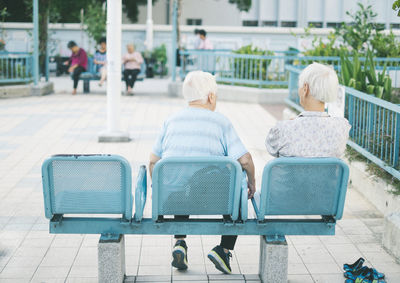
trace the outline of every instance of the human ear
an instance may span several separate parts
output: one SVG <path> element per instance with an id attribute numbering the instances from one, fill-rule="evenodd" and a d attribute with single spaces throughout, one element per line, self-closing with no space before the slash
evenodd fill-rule
<path id="1" fill-rule="evenodd" d="M 308 96 L 309 92 L 309 86 L 306 82 L 303 87 L 304 96 Z"/>

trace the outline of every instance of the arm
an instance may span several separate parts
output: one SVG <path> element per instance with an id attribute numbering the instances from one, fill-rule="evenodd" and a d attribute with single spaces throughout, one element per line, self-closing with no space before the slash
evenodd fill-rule
<path id="1" fill-rule="evenodd" d="M 265 141 L 265 145 L 267 150 L 271 155 L 275 157 L 279 157 L 279 152 L 282 147 L 281 142 L 281 131 L 280 131 L 278 126 L 274 126 L 269 132 L 267 136 Z"/>
<path id="2" fill-rule="evenodd" d="M 151 153 L 150 156 L 149 169 L 150 177 L 152 177 L 152 175 L 153 169 L 155 165 L 160 159 L 160 157 L 159 157 L 153 153 Z"/>
<path id="3" fill-rule="evenodd" d="M 252 198 L 253 197 L 255 192 L 256 192 L 255 175 L 255 169 L 251 154 L 250 153 L 246 153 L 238 159 L 238 161 L 246 172 L 248 177 L 248 198 Z"/>

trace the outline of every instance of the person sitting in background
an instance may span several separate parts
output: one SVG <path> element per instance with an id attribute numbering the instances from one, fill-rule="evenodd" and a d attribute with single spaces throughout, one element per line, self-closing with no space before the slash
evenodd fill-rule
<path id="1" fill-rule="evenodd" d="M 198 49 L 200 49 L 209 50 L 214 49 L 212 44 L 206 36 L 206 31 L 202 29 L 202 30 L 199 31 L 200 39 L 200 45 L 199 43 Z"/>
<path id="2" fill-rule="evenodd" d="M 226 117 L 219 113 L 215 112 L 217 98 L 216 94 L 217 86 L 214 76 L 209 73 L 198 71 L 194 71 L 187 74 L 183 84 L 183 95 L 188 104 L 188 106 L 165 121 L 162 129 L 154 145 L 150 158 L 149 170 L 151 177 L 154 166 L 160 159 L 168 157 L 191 156 L 227 156 L 238 161 L 246 172 L 248 177 L 248 197 L 251 198 L 254 194 L 256 189 L 255 184 L 254 165 L 250 154 L 241 141 L 231 123 Z M 230 260 L 231 254 L 228 250 L 233 250 L 236 242 L 237 236 L 233 235 L 226 235 L 221 237 L 221 241 L 220 245 L 216 246 L 209 252 L 208 257 L 215 265 L 217 269 L 225 273 L 231 273 Z M 172 266 L 179 269 L 183 270 L 187 269 L 187 246 L 185 240 L 186 235 L 175 235 L 176 242 L 172 253 L 173 259 Z M 188 219 L 189 215 L 177 215 L 174 219 Z"/>
<path id="3" fill-rule="evenodd" d="M 265 142 L 266 147 L 269 153 L 276 157 L 284 156 L 287 157 L 335 157 L 340 158 L 344 153 L 349 136 L 349 132 L 351 127 L 348 121 L 344 118 L 330 117 L 325 110 L 325 103 L 334 102 L 337 98 L 339 89 L 338 78 L 335 71 L 331 67 L 317 63 L 313 63 L 304 69 L 299 76 L 299 85 L 298 94 L 300 99 L 300 103 L 305 111 L 301 113 L 293 120 L 281 121 L 274 127 L 270 130 Z"/>
<path id="4" fill-rule="evenodd" d="M 87 55 L 84 49 L 77 46 L 77 44 L 73 41 L 69 41 L 67 45 L 67 46 L 72 52 L 72 53 L 69 60 L 64 63 L 65 65 L 69 65 L 68 72 L 72 73 L 73 83 L 73 90 L 72 94 L 75 95 L 77 92 L 77 86 L 79 81 L 80 75 L 82 72 L 86 71 L 88 62 Z"/>
<path id="5" fill-rule="evenodd" d="M 126 89 L 128 93 L 131 93 L 138 75 L 140 73 L 141 69 L 141 65 L 144 61 L 142 56 L 139 52 L 135 51 L 135 48 L 133 44 L 129 44 L 128 43 L 127 48 L 128 53 L 127 53 L 123 56 L 122 61 L 124 65 L 124 77 L 126 85 Z"/>
<path id="6" fill-rule="evenodd" d="M 106 51 L 106 38 L 104 37 L 100 39 L 99 44 L 100 45 L 98 51 L 97 49 L 94 55 L 94 63 L 96 66 L 96 72 L 100 74 L 100 77 L 99 86 L 103 86 L 102 85 L 106 79 L 107 73 L 106 62 L 107 56 Z"/>

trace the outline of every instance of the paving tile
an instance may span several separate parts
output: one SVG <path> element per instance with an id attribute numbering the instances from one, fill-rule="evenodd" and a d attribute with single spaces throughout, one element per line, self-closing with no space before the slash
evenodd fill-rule
<path id="1" fill-rule="evenodd" d="M 246 281 L 259 281 L 260 279 L 260 278 L 259 274 L 244 274 L 244 277 Z"/>
<path id="2" fill-rule="evenodd" d="M 36 266 L 22 267 L 21 266 L 17 267 L 10 267 L 6 266 L 2 271 L 0 274 L 0 281 L 5 278 L 10 279 L 17 279 L 26 280 L 32 278 L 32 277 L 36 270 Z"/>
<path id="3" fill-rule="evenodd" d="M 245 279 L 243 275 L 241 274 L 209 274 L 208 277 L 210 281 L 213 280 L 219 280 L 221 281 L 226 280 L 230 281 L 243 280 Z"/>
<path id="4" fill-rule="evenodd" d="M 136 278 L 136 282 L 171 282 L 171 276 L 159 275 L 138 275 Z"/>
<path id="5" fill-rule="evenodd" d="M 180 275 L 173 274 L 172 279 L 174 281 L 207 281 L 208 283 L 208 277 L 206 274 L 198 275 L 188 275 L 184 274 Z"/>
<path id="6" fill-rule="evenodd" d="M 63 267 L 55 266 L 57 267 L 50 266 L 52 267 L 46 266 L 39 266 L 34 275 L 34 278 L 51 278 L 49 279 L 58 278 L 66 278 L 70 269 L 70 267 L 68 266 L 61 266 Z"/>
<path id="7" fill-rule="evenodd" d="M 68 275 L 69 278 L 77 277 L 80 278 L 86 278 L 86 277 L 90 278 L 94 278 L 98 276 L 98 270 L 97 266 L 79 266 L 73 265 Z"/>
<path id="8" fill-rule="evenodd" d="M 288 274 L 309 274 L 309 272 L 305 265 L 302 263 L 289 263 L 288 266 Z"/>
<path id="9" fill-rule="evenodd" d="M 192 264 L 190 261 L 187 270 L 179 270 L 175 268 L 172 268 L 172 277 L 191 276 L 206 275 L 206 268 L 204 264 Z"/>
<path id="10" fill-rule="evenodd" d="M 131 276 L 132 276 L 132 277 L 137 275 L 138 269 L 138 265 L 130 265 L 126 264 L 126 275 Z"/>
<path id="11" fill-rule="evenodd" d="M 74 248 L 51 248 L 47 253 L 43 259 L 42 263 L 40 264 L 43 266 L 71 266 L 77 254 L 78 249 Z"/>
<path id="12" fill-rule="evenodd" d="M 288 282 L 291 283 L 314 283 L 314 281 L 311 275 L 288 275 Z M 340 282 L 342 282 L 341 280 Z"/>
<path id="13" fill-rule="evenodd" d="M 311 274 L 327 274 L 342 273 L 342 271 L 338 266 L 336 263 L 305 263 L 306 267 Z"/>
<path id="14" fill-rule="evenodd" d="M 98 283 L 98 279 L 97 277 L 87 278 L 89 277 L 73 278 L 68 277 L 66 281 L 64 282 L 67 283 Z"/>
<path id="15" fill-rule="evenodd" d="M 343 274 L 339 273 L 341 274 L 312 274 L 312 276 L 316 283 L 332 283 L 343 282 L 345 278 L 344 279 Z"/>
<path id="16" fill-rule="evenodd" d="M 170 263 L 167 264 L 169 265 L 159 266 L 154 266 L 148 265 L 150 266 L 144 266 L 140 265 L 139 268 L 138 272 L 138 276 L 145 275 L 155 275 L 153 274 L 162 275 L 166 275 L 171 276 L 172 270 Z"/>
<path id="17" fill-rule="evenodd" d="M 38 267 L 42 260 L 42 257 L 12 257 L 8 263 L 7 262 L 7 267 L 16 267 L 14 268 L 21 267 Z"/>
<path id="18" fill-rule="evenodd" d="M 25 246 L 17 249 L 14 255 L 14 256 L 19 257 L 37 257 L 35 256 L 43 257 L 46 253 L 48 250 L 48 248 L 46 247 L 29 247 Z"/>

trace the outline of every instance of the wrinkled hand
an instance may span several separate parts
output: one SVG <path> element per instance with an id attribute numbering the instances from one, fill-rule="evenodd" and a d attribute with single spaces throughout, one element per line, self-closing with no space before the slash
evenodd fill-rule
<path id="1" fill-rule="evenodd" d="M 250 183 L 249 181 L 248 186 L 248 199 L 251 199 L 254 195 L 256 191 L 255 181 L 254 183 Z"/>
<path id="2" fill-rule="evenodd" d="M 69 65 L 69 61 L 65 61 L 64 63 L 63 61 L 63 65 Z"/>
<path id="3" fill-rule="evenodd" d="M 75 68 L 69 67 L 68 70 L 69 73 L 72 73 L 74 69 Z"/>

